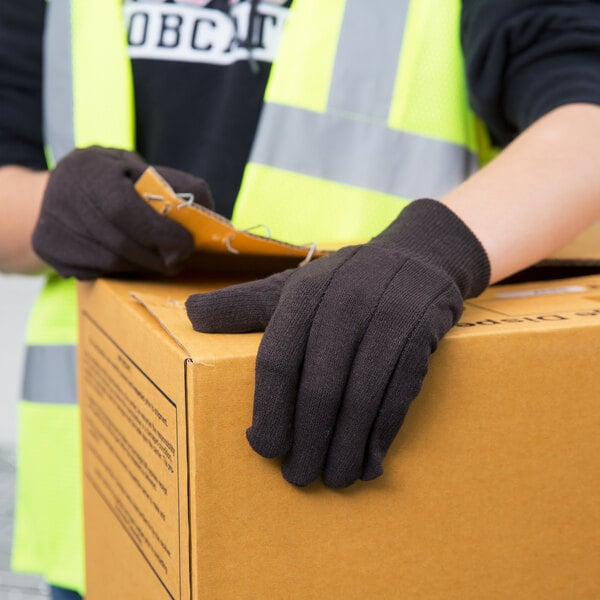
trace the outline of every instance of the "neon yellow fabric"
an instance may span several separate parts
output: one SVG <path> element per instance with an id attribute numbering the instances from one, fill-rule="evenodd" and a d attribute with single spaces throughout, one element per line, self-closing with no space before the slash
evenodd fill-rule
<path id="1" fill-rule="evenodd" d="M 127 55 L 126 34 L 123 24 L 121 0 L 71 0 L 72 12 L 72 37 L 73 71 L 74 127 L 76 147 L 84 147 L 96 144 L 133 150 L 135 144 L 133 87 L 130 62 Z M 122 43 L 112 43 L 119 39 Z"/>
<path id="2" fill-rule="evenodd" d="M 335 56 L 335 51 L 344 12 L 345 0 L 296 0 L 290 10 L 278 53 L 277 59 L 273 65 L 265 94 L 265 100 L 323 113 L 326 107 Z M 308 46 L 304 43 L 308 31 L 314 43 Z M 306 65 L 310 65 L 310 69 L 307 73 Z M 302 10 L 297 9 L 301 5 Z"/>
<path id="3" fill-rule="evenodd" d="M 460 15 L 461 3 L 457 1 L 419 0 L 410 3 L 389 120 L 390 127 L 442 139 L 468 147 L 472 151 L 477 151 L 477 138 L 475 132 L 475 118 L 468 106 L 467 91 L 460 41 Z"/>
<path id="4" fill-rule="evenodd" d="M 483 140 L 468 102 L 460 40 L 459 23 L 461 4 L 458 0 L 415 0 L 410 3 L 388 120 L 389 128 L 451 142 L 477 153 Z M 318 242 L 336 247 L 339 241 L 360 242 L 377 234 L 389 224 L 406 203 L 406 199 L 250 162 L 246 167 L 232 220 L 237 227 L 245 228 L 267 223 L 274 237 L 295 243 Z M 269 82 L 265 100 L 319 113 L 325 112 L 345 2 L 338 0 L 325 3 L 318 0 L 297 0 L 291 10 L 281 48 Z M 285 139 L 272 142 L 285 144 Z M 320 25 L 315 32 L 316 21 Z"/>
<path id="5" fill-rule="evenodd" d="M 52 168 L 53 170 L 56 165 L 52 152 L 51 148 L 47 145 L 45 145 L 44 148 L 44 155 L 47 167 L 50 171 Z M 47 2 L 50 0 L 46 0 Z"/>
<path id="6" fill-rule="evenodd" d="M 52 584 L 84 591 L 84 558 L 82 509 L 79 406 L 44 404 L 23 401 L 19 403 L 19 431 L 18 473 L 16 495 L 15 528 L 18 533 L 13 542 L 12 569 L 22 572 L 41 573 Z M 61 472 L 57 472 L 56 465 L 63 465 Z"/>
<path id="7" fill-rule="evenodd" d="M 84 592 L 84 564 L 82 506 L 79 407 L 75 404 L 49 404 L 20 400 L 18 414 L 19 424 L 15 530 L 11 567 L 16 571 L 41 574 L 52 584 Z M 51 275 L 37 299 L 30 316 L 27 333 L 27 342 L 29 346 L 75 345 L 77 341 L 77 305 L 75 282 Z"/>
<path id="8" fill-rule="evenodd" d="M 77 304 L 75 280 L 71 279 L 66 280 L 55 275 L 51 275 L 36 301 L 29 318 L 26 336 L 27 345 L 48 345 L 77 344 Z"/>
<path id="9" fill-rule="evenodd" d="M 475 132 L 477 139 L 479 162 L 481 166 L 485 165 L 495 158 L 502 149 L 493 145 L 491 139 L 489 132 L 481 119 L 476 118 L 475 125 Z"/>
<path id="10" fill-rule="evenodd" d="M 251 191 L 262 190 L 266 195 L 262 197 L 265 213 L 259 216 L 250 202 L 246 205 L 249 210 L 243 211 L 236 206 L 235 225 L 243 229 L 267 223 L 272 237 L 300 245 L 315 242 L 322 248 L 337 248 L 343 245 L 367 241 L 378 233 L 397 216 L 408 201 L 387 194 L 322 180 L 257 164 L 249 164 L 246 169 L 244 183 Z"/>

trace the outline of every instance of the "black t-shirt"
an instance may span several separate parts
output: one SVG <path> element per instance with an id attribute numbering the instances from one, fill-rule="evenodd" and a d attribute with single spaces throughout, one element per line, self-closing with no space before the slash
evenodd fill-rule
<path id="1" fill-rule="evenodd" d="M 175 167 L 203 177 L 209 182 L 220 213 L 230 217 L 250 150 L 262 104 L 265 87 L 291 0 L 266 2 L 178 2 L 162 3 L 142 1 L 128 2 L 125 9 L 135 88 L 138 150 L 150 163 Z"/>
<path id="2" fill-rule="evenodd" d="M 138 151 L 151 163 L 177 167 L 206 178 L 212 188 L 220 213 L 230 216 L 252 142 L 271 63 L 290 0 L 193 0 L 181 1 L 139 0 L 124 3 L 135 86 Z M 600 104 L 600 2 L 587 0 L 463 0 L 461 30 L 471 104 L 485 121 L 495 141 L 503 146 L 539 117 L 555 107 L 570 102 L 590 102 Z M 21 0 L 0 4 L 0 164 L 18 164 L 41 169 L 45 167 L 41 129 L 41 48 L 45 0 Z"/>

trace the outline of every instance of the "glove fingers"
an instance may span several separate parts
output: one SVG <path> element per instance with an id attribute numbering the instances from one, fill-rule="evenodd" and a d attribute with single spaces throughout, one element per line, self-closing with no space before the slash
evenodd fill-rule
<path id="1" fill-rule="evenodd" d="M 75 150 L 64 160 L 58 163 L 57 169 L 62 168 L 66 173 L 70 171 L 85 177 L 91 182 L 96 185 L 103 180 L 120 175 L 126 175 L 133 182 L 137 180 L 148 166 L 140 154 L 134 151 L 129 151 L 121 149 L 97 146 L 92 146 Z"/>
<path id="2" fill-rule="evenodd" d="M 323 473 L 323 479 L 327 486 L 338 488 L 346 487 L 361 477 L 367 443 L 389 383 L 397 367 L 398 357 L 402 356 L 415 322 L 410 310 L 406 310 L 403 290 L 408 285 L 414 285 L 410 262 L 397 273 L 384 292 L 357 351 L 345 391 L 342 405 L 338 414 Z M 401 402 L 401 397 L 395 397 Z"/>
<path id="3" fill-rule="evenodd" d="M 144 269 L 169 274 L 175 269 L 154 253 L 130 240 L 115 230 L 111 236 L 113 241 L 120 240 L 120 253 L 117 253 L 115 247 L 107 248 L 92 235 L 87 234 L 83 224 L 73 228 L 63 220 L 59 221 L 49 214 L 40 219 L 32 237 L 33 248 L 40 257 L 53 266 L 62 277 L 74 276 L 80 279 L 91 279 L 101 277 L 107 274 L 121 274 L 130 273 Z"/>
<path id="4" fill-rule="evenodd" d="M 459 318 L 461 312 L 456 310 L 457 306 L 462 306 L 462 299 L 457 295 L 458 291 L 452 287 L 446 287 L 429 306 L 420 319 L 416 328 L 411 332 L 408 343 L 403 351 L 387 388 L 367 443 L 361 479 L 368 480 L 378 477 L 383 474 L 382 464 L 386 454 L 401 426 L 412 402 L 419 393 L 428 369 L 430 355 L 434 352 L 439 341 Z"/>
<path id="5" fill-rule="evenodd" d="M 234 285 L 215 291 L 203 294 L 195 294 L 189 297 L 186 302 L 186 310 L 194 330 L 207 333 L 238 333 L 264 331 L 268 324 L 280 298 L 282 287 L 294 270 L 287 270 L 260 280 Z"/>
<path id="6" fill-rule="evenodd" d="M 206 181 L 189 173 L 169 167 L 160 166 L 155 168 L 159 173 L 170 185 L 177 194 L 193 194 L 194 202 L 214 211 L 214 201 L 209 187 Z"/>
<path id="7" fill-rule="evenodd" d="M 394 258 L 375 249 L 364 246 L 336 272 L 329 285 L 312 323 L 305 354 L 294 420 L 294 437 L 292 449 L 284 459 L 282 471 L 285 479 L 297 485 L 306 485 L 321 476 L 340 408 L 348 375 L 351 371 L 354 358 L 381 296 L 398 267 Z"/>
<path id="8" fill-rule="evenodd" d="M 411 404 L 418 394 L 427 371 L 428 362 L 428 353 L 421 351 L 422 364 L 420 369 L 415 368 L 408 370 L 404 361 L 400 361 L 388 386 L 368 440 L 366 451 L 362 458 L 363 459 L 362 472 L 359 468 L 359 477 L 365 481 L 377 478 L 383 474 L 383 461 L 388 450 L 400 429 Z M 413 352 L 411 363 L 416 358 L 417 350 L 408 347 L 407 352 Z"/>
<path id="9" fill-rule="evenodd" d="M 94 240 L 83 236 L 79 233 L 66 227 L 61 223 L 55 225 L 51 224 L 46 230 L 45 225 L 52 220 L 52 216 L 46 216 L 43 222 L 38 224 L 32 239 L 32 245 L 37 254 L 46 262 L 52 265 L 62 277 L 76 277 L 80 279 L 92 279 L 100 277 L 106 273 L 125 273 L 133 270 L 130 262 L 126 261 L 103 247 Z M 90 267 L 89 255 L 94 257 L 94 268 Z M 38 243 L 43 238 L 43 244 Z"/>
<path id="10" fill-rule="evenodd" d="M 257 355 L 255 396 L 252 426 L 247 430 L 247 438 L 254 450 L 265 457 L 283 456 L 289 452 L 294 436 L 293 423 L 299 382 L 305 355 L 305 351 L 312 321 L 331 278 L 338 268 L 343 265 L 348 256 L 354 253 L 356 249 L 345 249 L 329 257 L 323 258 L 293 271 L 293 276 L 283 290 L 280 301 L 266 330 Z"/>
<path id="11" fill-rule="evenodd" d="M 162 272 L 171 272 L 176 265 L 180 264 L 194 252 L 193 236 L 186 228 L 163 215 L 158 214 L 140 198 L 132 188 L 119 195 L 118 206 L 112 205 L 108 207 L 109 213 L 105 210 L 101 211 L 105 222 L 104 226 L 107 230 L 107 240 L 116 253 L 125 257 L 135 265 L 150 270 Z"/>
<path id="12" fill-rule="evenodd" d="M 36 250 L 44 259 L 44 254 L 69 254 L 61 263 L 69 263 L 71 255 L 78 254 L 73 260 L 100 274 L 141 270 L 172 273 L 175 266 L 193 253 L 193 238 L 182 226 L 158 214 L 135 193 L 132 181 L 147 167 L 139 155 L 121 150 L 93 147 L 85 150 L 76 150 L 60 162 L 50 177 L 35 235 Z M 97 261 L 96 250 L 98 246 L 114 254 L 112 261 Z M 68 244 L 74 235 L 78 240 L 72 248 Z M 82 246 L 80 241 L 89 239 L 89 247 Z"/>
<path id="13" fill-rule="evenodd" d="M 62 215 L 53 225 L 56 229 L 65 231 L 69 229 L 74 233 L 78 231 L 82 239 L 87 238 L 90 242 L 90 249 L 82 248 L 83 258 L 100 271 L 102 266 L 97 263 L 93 247 L 94 243 L 113 253 L 115 265 L 124 262 L 128 264 L 128 271 L 148 271 L 169 274 L 176 272 L 176 267 L 192 254 L 194 247 L 193 237 L 184 227 L 157 213 L 140 199 L 133 190 L 122 191 L 118 203 L 110 202 L 99 204 L 93 203 L 90 198 L 83 199 L 88 205 L 84 219 L 76 212 Z M 96 222 L 102 226 L 99 231 L 94 231 Z M 111 267 L 103 273 L 114 272 Z"/>
<path id="14" fill-rule="evenodd" d="M 93 147 L 72 152 L 72 157 L 61 166 L 60 179 L 56 185 L 61 186 L 60 180 L 78 183 L 80 209 L 71 210 L 73 217 L 77 218 L 79 210 L 83 219 L 77 224 L 80 228 L 88 230 L 89 237 L 129 261 L 135 267 L 166 273 L 173 272 L 173 266 L 189 257 L 194 248 L 192 235 L 181 225 L 159 214 L 146 204 L 135 191 L 133 184 L 148 166 L 137 153 L 113 148 Z M 98 225 L 97 230 L 90 230 L 90 223 Z M 68 222 L 69 214 L 60 214 Z M 67 202 L 66 206 L 72 206 L 73 202 Z"/>

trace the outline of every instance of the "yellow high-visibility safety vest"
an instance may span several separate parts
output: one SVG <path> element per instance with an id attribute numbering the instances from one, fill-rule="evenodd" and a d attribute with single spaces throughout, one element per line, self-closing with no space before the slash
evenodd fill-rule
<path id="1" fill-rule="evenodd" d="M 77 405 L 76 374 L 77 313 L 74 281 L 52 276 L 35 304 L 28 324 L 26 361 L 22 399 L 19 403 L 16 503 L 12 566 L 15 571 L 42 574 L 49 583 L 83 592 L 85 588 L 79 409 Z M 120 0 L 51 0 L 46 6 L 46 26 L 44 44 L 44 132 L 48 165 L 52 165 L 73 148 L 94 144 L 133 149 L 135 140 L 132 83 Z"/>
<path id="2" fill-rule="evenodd" d="M 297 243 L 317 241 L 325 246 L 368 239 L 383 229 L 409 200 L 419 197 L 438 197 L 465 179 L 490 152 L 487 135 L 468 107 L 459 32 L 460 0 L 294 0 L 266 91 L 264 107 L 233 217 L 239 228 L 267 223 L 274 237 Z M 17 498 L 13 569 L 43 574 L 50 583 L 84 591 L 84 575 L 78 410 L 75 383 L 76 306 L 73 282 L 53 277 L 35 305 L 27 337 L 28 355 L 20 417 Z M 93 144 L 130 149 L 135 148 L 133 88 L 120 0 L 52 0 L 48 3 L 44 58 L 44 97 L 45 135 L 50 165 L 74 148 Z"/>
<path id="3" fill-rule="evenodd" d="M 486 130 L 469 109 L 460 41 L 460 1 L 411 0 L 327 0 L 297 0 L 290 14 L 278 56 L 269 79 L 259 125 L 234 212 L 233 222 L 241 229 L 267 223 L 273 237 L 300 244 L 315 241 L 323 247 L 368 240 L 386 227 L 408 201 L 421 197 L 438 198 L 461 182 L 492 155 Z"/>

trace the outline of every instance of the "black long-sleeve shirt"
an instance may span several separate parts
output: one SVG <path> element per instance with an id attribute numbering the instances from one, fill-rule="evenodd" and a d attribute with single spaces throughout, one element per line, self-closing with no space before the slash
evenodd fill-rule
<path id="1" fill-rule="evenodd" d="M 504 145 L 535 120 L 555 107 L 572 102 L 600 103 L 600 0 L 462 0 L 461 36 L 471 103 L 476 113 L 485 121 L 496 143 Z M 136 101 L 137 149 L 149 162 L 176 167 L 202 176 L 210 182 L 220 212 L 230 216 L 254 135 L 270 65 L 269 60 L 260 60 L 276 18 L 268 18 L 252 33 L 254 54 L 259 60 L 258 73 L 242 60 L 229 65 L 203 64 L 201 78 L 196 63 L 167 60 L 153 60 L 139 55 L 132 60 Z M 17 164 L 40 169 L 45 168 L 41 120 L 41 58 L 45 2 L 40 0 L 0 3 L 0 164 Z M 283 1 L 260 5 L 260 9 L 283 15 L 289 2 Z M 143 29 L 130 28 L 130 46 L 142 43 Z M 213 0 L 204 8 L 227 11 L 226 0 Z M 177 40 L 165 38 L 165 47 Z"/>
<path id="2" fill-rule="evenodd" d="M 461 36 L 471 103 L 475 111 L 486 123 L 495 141 L 500 145 L 506 145 L 520 132 L 540 117 L 558 106 L 575 102 L 600 103 L 600 0 L 463 0 Z"/>

